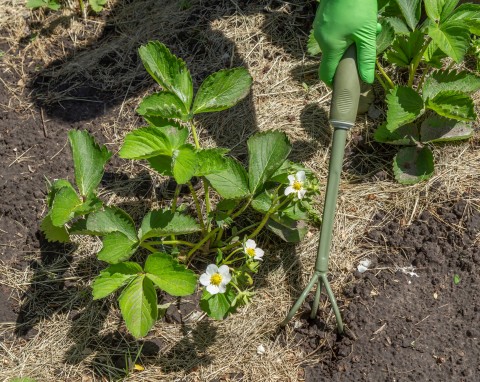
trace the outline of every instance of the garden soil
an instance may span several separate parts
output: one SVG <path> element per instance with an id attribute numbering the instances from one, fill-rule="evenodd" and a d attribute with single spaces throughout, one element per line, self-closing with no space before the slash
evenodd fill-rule
<path id="1" fill-rule="evenodd" d="M 342 299 L 349 302 L 343 314 L 347 328 L 346 334 L 333 341 L 332 358 L 327 362 L 305 368 L 305 382 L 325 381 L 478 381 L 480 377 L 480 299 L 478 292 L 480 285 L 480 210 L 461 199 L 431 211 L 424 211 L 411 225 L 402 227 L 398 221 L 385 221 L 385 214 L 378 214 L 372 221 L 377 227 L 366 234 L 369 240 L 363 247 L 373 244 L 385 248 L 372 261 L 368 271 L 355 273 L 355 279 L 344 291 Z M 314 351 L 320 339 L 330 335 L 323 330 L 319 322 L 302 319 L 304 326 L 296 330 L 307 351 Z"/>
<path id="2" fill-rule="evenodd" d="M 45 211 L 46 179 L 74 178 L 67 134 L 70 129 L 86 129 L 115 152 L 124 133 L 141 124 L 134 112 L 140 98 L 156 89 L 139 65 L 136 48 L 148 39 L 162 39 L 191 65 L 196 87 L 207 74 L 224 67 L 247 65 L 256 79 L 252 98 L 231 112 L 219 114 L 215 129 L 204 128 L 205 120 L 199 122 L 202 140 L 231 148 L 235 154 L 244 151 L 246 138 L 254 131 L 273 127 L 287 133 L 295 146 L 291 158 L 305 163 L 324 181 L 326 176 L 329 138 L 326 115 L 328 91 L 316 78 L 317 61 L 305 58 L 304 48 L 317 1 L 192 1 L 192 10 L 183 10 L 179 31 L 163 32 L 152 12 L 158 2 L 142 0 L 143 7 L 134 8 L 135 2 L 122 0 L 116 14 L 108 8 L 101 17 L 92 16 L 80 32 L 72 30 L 72 17 L 58 17 L 47 11 L 48 28 L 43 28 L 42 17 L 18 11 L 24 2 L 0 0 L 0 13 L 7 8 L 19 18 L 11 25 L 22 25 L 20 35 L 12 37 L 9 30 L 0 30 L 0 52 L 14 57 L 0 70 L 0 381 L 22 374 L 44 381 L 162 380 L 197 381 L 475 381 L 480 380 L 480 304 L 478 293 L 480 278 L 480 220 L 478 198 L 473 191 L 452 197 L 451 187 L 464 189 L 468 181 L 478 187 L 479 162 L 472 150 L 480 148 L 478 138 L 458 156 L 459 148 L 447 148 L 439 161 L 438 190 L 434 183 L 406 188 L 393 183 L 388 167 L 394 152 L 369 142 L 370 127 L 380 121 L 362 120 L 362 134 L 354 133 L 345 158 L 346 180 L 341 187 L 334 251 L 349 259 L 332 258 L 332 281 L 347 328 L 345 336 L 335 335 L 334 318 L 325 300 L 316 320 L 308 320 L 309 301 L 303 305 L 303 313 L 284 330 L 275 329 L 311 274 L 318 231 L 313 227 L 302 247 L 283 247 L 275 239 L 260 237 L 270 251 L 255 282 L 259 289 L 252 305 L 222 323 L 213 322 L 197 312 L 198 294 L 181 300 L 164 299 L 171 304 L 164 319 L 145 340 L 136 341 L 126 331 L 114 301 L 92 302 L 89 285 L 102 266 L 91 251 L 100 245 L 77 243 L 80 247 L 47 243 L 38 228 Z M 116 158 L 109 166 L 101 185 L 105 197 L 128 204 L 159 203 L 152 193 L 160 181 L 142 173 Z M 352 271 L 365 256 L 373 262 L 365 273 Z M 46 57 L 31 57 L 29 43 L 41 51 L 43 38 Z M 133 355 L 146 371 L 131 372 Z M 439 194 L 436 203 L 421 195 L 424 190 Z M 167 10 L 178 12 L 177 1 L 165 1 Z M 71 68 L 70 84 L 56 83 Z M 130 35 L 125 25 L 141 24 Z M 100 25 L 107 25 L 102 33 L 92 31 Z M 402 206 L 405 210 L 393 213 L 392 206 Z M 125 54 L 122 50 L 128 42 L 133 48 Z M 169 14 L 160 15 L 168 24 Z M 90 65 L 90 57 L 101 60 Z M 266 351 L 259 355 L 259 343 Z M 75 71 L 84 64 L 86 71 Z M 43 72 L 44 60 L 49 68 Z"/>

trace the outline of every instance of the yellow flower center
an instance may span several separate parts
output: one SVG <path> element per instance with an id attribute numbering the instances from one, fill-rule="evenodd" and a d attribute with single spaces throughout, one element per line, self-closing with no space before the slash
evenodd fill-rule
<path id="1" fill-rule="evenodd" d="M 302 189 L 303 185 L 303 183 L 299 181 L 296 180 L 294 181 L 292 186 L 295 191 L 300 191 Z"/>
<path id="2" fill-rule="evenodd" d="M 254 257 L 255 255 L 255 249 L 253 248 L 247 248 L 246 250 L 246 254 L 250 257 Z"/>
<path id="3" fill-rule="evenodd" d="M 210 279 L 210 282 L 212 285 L 219 286 L 222 280 L 222 276 L 218 273 L 216 273 L 212 275 Z"/>

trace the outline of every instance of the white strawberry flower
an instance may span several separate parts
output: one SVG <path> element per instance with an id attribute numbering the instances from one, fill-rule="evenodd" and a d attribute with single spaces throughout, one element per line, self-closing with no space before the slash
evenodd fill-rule
<path id="1" fill-rule="evenodd" d="M 227 284 L 231 281 L 232 276 L 230 275 L 229 266 L 225 265 L 218 267 L 214 264 L 207 265 L 206 272 L 201 275 L 199 280 L 202 285 L 206 286 L 206 290 L 213 295 L 219 293 L 225 293 Z"/>
<path id="2" fill-rule="evenodd" d="M 264 251 L 262 249 L 258 248 L 256 243 L 253 239 L 248 239 L 244 244 L 243 248 L 245 253 L 248 257 L 253 259 L 256 260 L 261 260 L 264 255 Z"/>
<path id="3" fill-rule="evenodd" d="M 297 194 L 295 196 L 299 198 L 297 199 L 302 199 L 306 193 L 306 189 L 304 187 L 306 178 L 305 173 L 305 171 L 299 171 L 294 175 L 289 175 L 288 177 L 290 184 L 285 190 L 285 195 L 289 195 L 293 193 Z"/>

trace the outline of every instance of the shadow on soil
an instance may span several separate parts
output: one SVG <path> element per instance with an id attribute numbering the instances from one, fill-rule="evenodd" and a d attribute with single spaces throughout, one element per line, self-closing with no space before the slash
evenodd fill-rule
<path id="1" fill-rule="evenodd" d="M 50 243 L 46 241 L 41 233 L 37 231 L 37 236 L 39 239 L 41 251 L 40 260 L 35 260 L 30 263 L 30 267 L 34 272 L 28 289 L 22 297 L 23 302 L 19 308 L 14 335 L 30 338 L 36 335 L 36 329 L 33 327 L 40 321 L 46 319 L 57 313 L 66 312 L 71 309 L 72 295 L 76 293 L 75 288 L 72 287 L 72 283 L 66 283 L 64 277 L 65 273 L 69 268 L 72 259 L 70 255 L 75 247 L 72 245 L 67 245 L 56 243 Z"/>

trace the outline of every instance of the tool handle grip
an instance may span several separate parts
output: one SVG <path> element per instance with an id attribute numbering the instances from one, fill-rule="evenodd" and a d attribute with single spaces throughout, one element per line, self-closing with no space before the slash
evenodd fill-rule
<path id="1" fill-rule="evenodd" d="M 353 126 L 355 122 L 357 113 L 360 94 L 360 82 L 357 67 L 356 48 L 354 43 L 347 50 L 343 56 L 337 68 L 334 79 L 332 100 L 330 112 L 330 120 L 333 127 L 339 127 L 348 128 Z"/>

